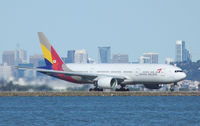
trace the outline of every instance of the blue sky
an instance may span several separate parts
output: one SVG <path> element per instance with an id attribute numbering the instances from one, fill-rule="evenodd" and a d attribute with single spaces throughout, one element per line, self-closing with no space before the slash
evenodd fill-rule
<path id="1" fill-rule="evenodd" d="M 124 53 L 129 54 L 130 61 L 135 61 L 145 52 L 159 52 L 159 62 L 163 64 L 166 57 L 175 57 L 175 44 L 176 40 L 186 40 L 186 48 L 190 50 L 194 61 L 200 59 L 200 0 L 70 0 L 72 1 L 64 0 L 1 0 L 0 5 L 0 44 L 0 54 L 6 50 L 12 50 L 16 48 L 17 43 L 20 44 L 20 47 L 28 51 L 28 55 L 42 53 L 40 47 L 37 32 L 44 32 L 60 56 L 66 56 L 67 50 L 72 49 L 85 49 L 88 51 L 88 55 L 97 61 L 97 46 L 111 46 L 112 53 Z"/>

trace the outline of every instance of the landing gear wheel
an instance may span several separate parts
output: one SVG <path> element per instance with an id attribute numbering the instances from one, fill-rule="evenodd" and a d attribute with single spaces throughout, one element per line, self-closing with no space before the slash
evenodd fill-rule
<path id="1" fill-rule="evenodd" d="M 94 88 L 90 88 L 89 91 L 103 91 L 103 88 L 99 88 L 97 82 L 94 82 Z"/>
<path id="2" fill-rule="evenodd" d="M 103 89 L 102 88 L 98 88 L 98 91 L 103 91 Z"/>
<path id="3" fill-rule="evenodd" d="M 174 91 L 175 87 L 175 85 L 171 85 L 170 90 L 172 93 Z"/>
<path id="4" fill-rule="evenodd" d="M 114 91 L 129 91 L 129 89 L 124 87 L 126 86 L 124 85 L 120 85 L 122 86 Z"/>
<path id="5" fill-rule="evenodd" d="M 177 86 L 177 82 L 174 83 L 174 84 L 170 86 L 170 90 L 172 93 L 175 89 L 176 84 Z"/>
<path id="6" fill-rule="evenodd" d="M 92 88 L 90 88 L 89 91 L 94 91 L 94 89 Z"/>
<path id="7" fill-rule="evenodd" d="M 89 91 L 103 91 L 103 89 L 101 88 L 90 88 Z"/>
<path id="8" fill-rule="evenodd" d="M 173 92 L 174 90 L 174 88 L 170 88 L 170 91 Z"/>

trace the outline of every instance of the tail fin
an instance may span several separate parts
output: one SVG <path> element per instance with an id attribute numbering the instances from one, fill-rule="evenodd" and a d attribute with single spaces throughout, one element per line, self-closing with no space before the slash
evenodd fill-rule
<path id="1" fill-rule="evenodd" d="M 57 53 L 54 49 L 52 45 L 50 44 L 48 40 L 42 32 L 38 32 L 38 35 L 40 40 L 40 44 L 42 49 L 43 55 L 46 65 L 46 67 L 44 68 L 49 69 L 63 71 L 71 71 L 63 62 Z"/>

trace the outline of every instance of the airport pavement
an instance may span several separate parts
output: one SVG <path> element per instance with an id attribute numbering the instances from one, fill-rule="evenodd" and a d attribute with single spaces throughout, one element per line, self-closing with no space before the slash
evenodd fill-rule
<path id="1" fill-rule="evenodd" d="M 200 92 L 196 92 L 198 91 L 194 92 L 0 92 L 0 96 L 200 96 Z"/>

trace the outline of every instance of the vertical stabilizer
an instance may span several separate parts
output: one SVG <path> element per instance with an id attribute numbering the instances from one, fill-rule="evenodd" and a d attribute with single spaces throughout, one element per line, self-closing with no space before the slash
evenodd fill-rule
<path id="1" fill-rule="evenodd" d="M 40 40 L 40 44 L 42 49 L 43 55 L 46 65 L 46 67 L 44 68 L 49 69 L 63 71 L 71 71 L 64 63 L 61 59 L 57 53 L 54 49 L 53 47 L 45 36 L 42 32 L 38 32 L 39 40 Z"/>

